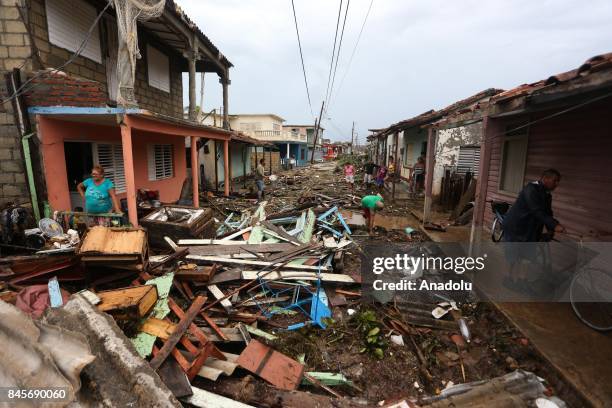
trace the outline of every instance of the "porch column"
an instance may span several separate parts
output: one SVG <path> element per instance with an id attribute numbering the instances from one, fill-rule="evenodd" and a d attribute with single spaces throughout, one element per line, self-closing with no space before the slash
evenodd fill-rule
<path id="1" fill-rule="evenodd" d="M 197 143 L 199 138 L 191 135 L 191 144 L 190 148 L 191 154 L 191 165 L 192 175 L 193 197 L 193 206 L 197 208 L 199 205 L 199 171 L 198 154 Z"/>
<path id="2" fill-rule="evenodd" d="M 426 157 L 425 184 L 425 194 L 423 214 L 423 223 L 431 221 L 430 219 L 431 215 L 432 197 L 433 176 L 435 163 L 435 150 L 436 134 L 433 127 L 428 127 L 428 137 Z"/>
<path id="3" fill-rule="evenodd" d="M 228 103 L 228 86 L 231 82 L 228 76 L 229 73 L 226 71 L 225 75 L 220 77 L 220 83 L 222 84 L 223 100 L 223 129 L 229 129 Z"/>
<path id="4" fill-rule="evenodd" d="M 128 208 L 128 217 L 130 222 L 134 227 L 138 226 L 137 206 L 136 199 L 136 190 L 134 170 L 132 144 L 131 127 L 127 124 L 121 123 L 120 127 L 121 131 L 122 148 L 126 186 L 126 193 Z"/>
<path id="5" fill-rule="evenodd" d="M 478 175 L 476 182 L 475 202 L 470 237 L 470 244 L 469 249 L 471 254 L 473 253 L 474 245 L 479 243 L 482 239 L 484 213 L 485 211 L 488 181 L 493 139 L 495 134 L 501 134 L 502 128 L 499 121 L 492 120 L 488 115 L 483 118 L 482 133 L 482 139 Z"/>
<path id="6" fill-rule="evenodd" d="M 229 162 L 229 140 L 224 140 L 224 181 L 225 179 L 224 188 L 224 193 L 225 197 L 230 195 L 230 185 L 231 179 L 230 181 Z"/>
<path id="7" fill-rule="evenodd" d="M 286 158 L 289 159 L 290 157 L 290 145 L 291 144 L 287 143 L 287 149 Z"/>
<path id="8" fill-rule="evenodd" d="M 189 120 L 194 121 L 197 119 L 196 108 L 196 65 L 197 51 L 193 50 L 189 52 L 188 64 L 189 74 L 189 81 Z"/>
<path id="9" fill-rule="evenodd" d="M 394 137 L 394 164 L 395 174 L 393 175 L 392 188 L 392 201 L 394 204 L 395 200 L 396 180 L 399 176 L 401 173 L 398 168 L 398 163 L 399 145 L 398 147 L 399 139 L 399 132 L 396 131 Z"/>

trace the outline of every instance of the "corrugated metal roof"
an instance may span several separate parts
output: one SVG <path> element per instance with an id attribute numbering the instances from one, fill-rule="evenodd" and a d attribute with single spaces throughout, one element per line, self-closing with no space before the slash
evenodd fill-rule
<path id="1" fill-rule="evenodd" d="M 246 135 L 247 134 L 241 133 L 243 132 L 232 131 L 231 138 L 232 141 L 243 142 L 241 143 L 251 144 L 257 146 L 274 146 L 274 144 L 270 142 L 259 140 Z"/>
<path id="2" fill-rule="evenodd" d="M 601 55 L 595 56 L 589 59 L 583 64 L 579 68 L 551 76 L 544 80 L 541 80 L 533 83 L 520 85 L 514 88 L 501 93 L 491 98 L 491 103 L 501 103 L 519 97 L 532 94 L 537 91 L 554 87 L 555 86 L 588 76 L 592 74 L 606 70 L 612 70 L 612 53 L 607 53 Z"/>
<path id="3" fill-rule="evenodd" d="M 378 132 L 375 136 L 380 137 L 387 135 L 393 132 L 431 122 L 456 112 L 460 112 L 464 110 L 477 109 L 479 100 L 504 92 L 500 89 L 488 88 L 469 97 L 456 102 L 444 108 L 437 111 L 433 110 L 428 111 L 409 119 L 398 122 Z"/>
<path id="4" fill-rule="evenodd" d="M 167 0 L 165 7 L 168 11 L 172 13 L 184 23 L 189 27 L 189 29 L 197 33 L 200 41 L 214 52 L 224 64 L 228 67 L 233 67 L 233 65 L 219 50 L 212 42 L 200 29 L 173 0 Z"/>

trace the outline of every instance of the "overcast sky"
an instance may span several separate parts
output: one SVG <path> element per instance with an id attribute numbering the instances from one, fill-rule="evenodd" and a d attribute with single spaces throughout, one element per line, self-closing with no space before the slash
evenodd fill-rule
<path id="1" fill-rule="evenodd" d="M 349 9 L 332 98 L 324 125 L 326 137 L 336 140 L 350 140 L 351 124 L 355 121 L 359 139 L 363 143 L 368 128 L 381 128 L 431 109 L 438 109 L 490 87 L 507 89 L 577 67 L 594 55 L 612 51 L 612 1 L 608 0 L 451 0 L 375 0 L 351 65 L 348 63 L 371 0 L 351 0 Z M 313 123 L 314 119 L 308 103 L 301 66 L 290 0 L 175 0 L 232 63 L 229 113 L 276 113 L 290 124 Z M 317 115 L 326 90 L 336 22 L 340 0 L 295 0 L 313 112 Z M 215 74 L 206 74 L 204 107 L 207 111 L 222 104 L 221 87 Z"/>

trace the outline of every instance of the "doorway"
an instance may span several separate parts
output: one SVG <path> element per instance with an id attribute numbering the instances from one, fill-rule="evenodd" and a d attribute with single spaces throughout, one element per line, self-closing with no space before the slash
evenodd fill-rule
<path id="1" fill-rule="evenodd" d="M 66 168 L 71 205 L 72 210 L 78 207 L 84 208 L 84 202 L 77 189 L 77 185 L 90 176 L 91 170 L 94 164 L 92 143 L 86 142 L 64 142 L 64 150 L 66 161 Z"/>

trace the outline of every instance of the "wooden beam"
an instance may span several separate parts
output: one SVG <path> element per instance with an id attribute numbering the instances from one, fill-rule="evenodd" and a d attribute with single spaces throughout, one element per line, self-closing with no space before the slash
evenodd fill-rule
<path id="1" fill-rule="evenodd" d="M 206 300 L 206 298 L 202 296 L 198 296 L 191 305 L 185 315 L 181 319 L 168 339 L 164 344 L 157 355 L 150 361 L 150 364 L 156 371 L 160 366 L 172 352 L 181 339 L 181 338 L 202 308 Z"/>
<path id="2" fill-rule="evenodd" d="M 281 263 L 276 263 L 263 261 L 239 259 L 226 258 L 222 257 L 212 256 L 207 256 L 189 255 L 185 258 L 192 260 L 211 262 L 226 264 L 246 265 L 267 267 L 268 266 L 281 266 Z M 316 266 L 304 265 L 285 265 L 284 267 L 288 269 L 293 269 L 311 271 L 326 271 L 330 269 L 325 266 L 320 267 Z"/>

